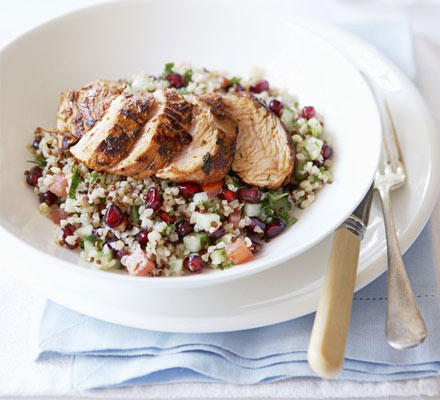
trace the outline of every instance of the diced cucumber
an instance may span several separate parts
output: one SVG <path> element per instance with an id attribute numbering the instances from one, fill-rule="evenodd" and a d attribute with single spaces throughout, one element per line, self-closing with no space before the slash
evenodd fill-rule
<path id="1" fill-rule="evenodd" d="M 75 200 L 70 198 L 66 198 L 65 203 L 64 210 L 68 213 L 74 213 L 76 211 L 75 208 Z"/>
<path id="2" fill-rule="evenodd" d="M 170 260 L 168 264 L 169 264 L 170 270 L 169 270 L 171 275 L 178 276 L 180 276 L 183 268 L 183 259 L 173 259 L 175 260 Z"/>
<path id="3" fill-rule="evenodd" d="M 323 143 L 323 141 L 312 136 L 308 136 L 305 140 L 305 144 L 304 149 L 308 152 L 306 153 L 310 156 L 311 160 L 316 160 L 320 156 Z"/>
<path id="4" fill-rule="evenodd" d="M 251 217 L 255 217 L 260 216 L 260 215 L 262 211 L 262 205 L 259 203 L 254 204 L 250 203 L 246 203 L 243 208 L 243 212 L 245 216 Z"/>
<path id="5" fill-rule="evenodd" d="M 294 175 L 295 179 L 300 180 L 298 181 L 305 179 L 305 177 L 308 175 L 305 173 L 303 173 L 305 162 L 306 164 L 307 160 L 295 160 L 294 171 Z"/>
<path id="6" fill-rule="evenodd" d="M 74 233 L 82 239 L 88 236 L 92 235 L 92 231 L 93 229 L 92 225 L 89 225 L 78 228 Z"/>
<path id="7" fill-rule="evenodd" d="M 94 247 L 94 242 L 90 240 L 86 239 L 84 241 L 84 250 L 88 256 L 92 250 L 98 251 L 97 250 L 95 246 Z"/>
<path id="8" fill-rule="evenodd" d="M 312 117 L 312 118 L 308 120 L 308 125 L 309 129 L 312 134 L 312 136 L 317 137 L 322 133 L 322 126 L 320 122 L 314 117 Z"/>
<path id="9" fill-rule="evenodd" d="M 295 127 L 295 121 L 296 115 L 294 111 L 287 107 L 284 107 L 281 117 L 282 122 L 283 122 L 289 131 L 293 130 Z"/>
<path id="10" fill-rule="evenodd" d="M 225 243 L 225 245 L 228 245 L 232 243 L 233 235 L 229 233 L 224 235 L 217 241 Z"/>
<path id="11" fill-rule="evenodd" d="M 219 265 L 223 263 L 228 260 L 228 258 L 225 249 L 215 249 L 210 255 L 211 260 L 213 265 Z"/>
<path id="12" fill-rule="evenodd" d="M 212 228 L 214 227 L 215 228 L 220 227 L 220 217 L 218 214 L 210 213 L 205 213 L 203 214 L 198 212 L 194 212 L 191 216 L 191 223 L 194 223 L 200 226 L 203 230 L 208 231 Z"/>
<path id="13" fill-rule="evenodd" d="M 95 247 L 95 242 L 91 240 L 86 237 L 84 240 L 84 252 L 88 259 L 88 257 L 92 256 L 95 264 L 99 266 L 102 269 L 116 268 L 120 268 L 121 265 L 119 260 L 114 259 L 113 252 L 108 246 L 104 246 L 102 251 Z M 96 263 L 99 259 L 100 263 Z"/>
<path id="14" fill-rule="evenodd" d="M 185 248 L 191 252 L 197 252 L 205 248 L 209 241 L 207 234 L 199 232 L 200 233 L 192 233 L 188 235 L 186 235 L 183 239 L 183 241 Z"/>

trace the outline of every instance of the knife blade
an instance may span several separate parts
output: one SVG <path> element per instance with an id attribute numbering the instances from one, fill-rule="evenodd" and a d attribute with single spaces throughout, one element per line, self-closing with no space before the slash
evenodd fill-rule
<path id="1" fill-rule="evenodd" d="M 351 309 L 361 243 L 368 225 L 374 189 L 372 184 L 361 202 L 348 218 L 339 226 L 335 232 L 323 286 L 316 313 L 308 348 L 308 361 L 311 368 L 320 376 L 326 378 L 335 377 L 343 367 L 347 335 L 350 319 Z"/>

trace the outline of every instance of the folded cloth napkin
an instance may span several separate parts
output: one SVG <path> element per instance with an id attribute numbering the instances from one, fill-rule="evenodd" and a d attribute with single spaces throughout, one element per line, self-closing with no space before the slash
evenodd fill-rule
<path id="1" fill-rule="evenodd" d="M 314 372 L 307 366 L 306 352 L 314 315 L 310 315 L 287 322 L 260 328 L 228 333 L 194 334 L 175 334 L 129 328 L 101 321 L 72 311 L 48 301 L 40 324 L 38 355 L 39 361 L 58 354 L 72 355 L 72 386 L 78 390 L 86 389 L 174 382 L 225 382 L 241 384 L 271 382 L 294 377 L 315 377 Z M 434 256 L 431 230 L 429 223 L 404 258 L 413 288 L 430 331 L 426 342 L 416 348 L 403 351 L 397 351 L 388 346 L 384 337 L 386 276 L 381 277 L 355 294 L 344 369 L 339 379 L 349 380 L 375 381 L 424 377 L 440 373 L 440 319 L 434 267 Z M 345 27 L 374 42 L 378 40 L 381 49 L 385 52 L 390 49 L 393 60 L 410 76 L 415 77 L 410 32 L 406 23 L 400 20 L 386 23 L 375 23 L 374 36 L 370 37 L 371 24 Z M 399 38 L 394 42 L 390 37 Z"/>

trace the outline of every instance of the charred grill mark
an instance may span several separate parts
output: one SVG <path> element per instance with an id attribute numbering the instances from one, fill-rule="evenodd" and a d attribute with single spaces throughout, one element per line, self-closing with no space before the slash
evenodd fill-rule
<path id="1" fill-rule="evenodd" d="M 219 147 L 219 153 L 220 157 L 224 158 L 226 154 L 226 150 L 224 140 L 224 138 L 218 138 L 216 143 Z M 223 131 L 223 136 L 225 136 L 225 134 Z"/>
<path id="2" fill-rule="evenodd" d="M 138 118 L 136 114 L 132 110 L 128 109 L 122 109 L 121 112 L 121 114 L 125 116 L 125 117 L 130 119 L 136 122 L 137 122 L 137 118 Z"/>
<path id="3" fill-rule="evenodd" d="M 119 154 L 121 155 L 126 153 L 126 147 L 131 141 L 129 137 L 128 137 L 126 133 L 120 133 L 120 134 L 113 136 L 108 137 L 99 144 L 96 150 L 106 156 L 114 157 Z"/>
<path id="4" fill-rule="evenodd" d="M 202 170 L 206 175 L 209 175 L 212 169 L 212 159 L 210 153 L 206 153 L 203 157 L 203 161 Z"/>
<path id="5" fill-rule="evenodd" d="M 134 139 L 138 136 L 140 132 L 140 128 L 136 128 L 138 129 L 134 129 L 131 133 L 131 137 Z"/>
<path id="6" fill-rule="evenodd" d="M 162 143 L 161 143 L 158 148 L 158 151 L 159 155 L 163 155 L 163 156 L 168 154 L 169 152 L 169 150 L 166 144 Z"/>

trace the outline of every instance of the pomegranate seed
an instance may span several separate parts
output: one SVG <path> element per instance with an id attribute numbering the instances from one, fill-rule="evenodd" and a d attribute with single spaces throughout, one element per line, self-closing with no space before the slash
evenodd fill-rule
<path id="1" fill-rule="evenodd" d="M 166 212 L 162 210 L 161 209 L 158 213 L 159 217 L 163 220 L 161 221 L 168 223 L 166 224 L 170 224 L 174 223 L 175 219 L 175 218 L 171 216 Z"/>
<path id="2" fill-rule="evenodd" d="M 176 223 L 176 230 L 179 236 L 182 237 L 187 235 L 193 232 L 193 225 L 191 225 L 187 220 L 183 220 Z"/>
<path id="3" fill-rule="evenodd" d="M 271 239 L 277 236 L 283 232 L 285 228 L 285 224 L 282 220 L 278 219 L 274 219 L 273 222 L 267 225 L 265 231 L 265 236 L 267 239 Z"/>
<path id="4" fill-rule="evenodd" d="M 78 237 L 75 243 L 73 245 L 65 241 L 68 236 L 73 236 L 76 229 L 73 225 L 69 223 L 70 224 L 65 225 L 63 229 L 63 238 L 64 244 L 68 249 L 73 250 L 79 247 L 80 241 L 80 240 Z"/>
<path id="5" fill-rule="evenodd" d="M 49 206 L 50 206 L 56 203 L 58 199 L 58 198 L 55 194 L 50 191 L 46 192 L 39 195 L 39 199 L 40 203 L 45 203 Z"/>
<path id="6" fill-rule="evenodd" d="M 304 106 L 301 112 L 301 117 L 306 118 L 304 119 L 309 119 L 315 116 L 315 110 L 313 106 Z"/>
<path id="7" fill-rule="evenodd" d="M 192 197 L 193 195 L 202 191 L 201 186 L 195 183 L 182 183 L 177 185 L 179 189 L 181 194 L 186 197 Z"/>
<path id="8" fill-rule="evenodd" d="M 332 156 L 333 152 L 333 148 L 326 144 L 323 144 L 322 148 L 321 153 L 324 159 L 325 160 L 329 159 Z"/>
<path id="9" fill-rule="evenodd" d="M 258 218 L 254 217 L 250 217 L 251 223 L 247 226 L 246 227 L 247 232 L 250 234 L 256 234 L 261 236 L 263 235 L 266 228 L 266 224 Z M 262 231 L 263 232 L 255 232 L 255 228 L 258 226 Z"/>
<path id="10" fill-rule="evenodd" d="M 177 89 L 185 86 L 185 81 L 183 76 L 177 73 L 171 73 L 166 76 L 167 81 L 172 85 L 170 86 L 172 86 Z"/>
<path id="11" fill-rule="evenodd" d="M 117 250 L 114 246 L 113 243 L 119 240 L 118 238 L 114 237 L 110 238 L 104 243 L 107 244 L 110 249 L 114 251 L 118 251 Z M 92 233 L 93 235 L 93 230 L 92 229 Z M 97 236 L 95 233 L 94 235 Z"/>
<path id="12" fill-rule="evenodd" d="M 110 205 L 107 209 L 105 216 L 105 221 L 107 225 L 111 228 L 114 228 L 120 225 L 124 220 L 124 214 L 120 208 L 118 206 L 114 205 Z"/>
<path id="13" fill-rule="evenodd" d="M 290 192 L 290 193 L 297 188 L 297 185 L 293 184 L 295 183 L 290 182 L 289 183 L 283 186 L 283 192 Z"/>
<path id="14" fill-rule="evenodd" d="M 38 150 L 39 148 L 39 144 L 41 141 L 42 137 L 40 136 L 36 136 L 34 140 L 31 145 L 33 149 Z"/>
<path id="15" fill-rule="evenodd" d="M 158 189 L 154 187 L 150 187 L 148 191 L 145 199 L 146 201 L 146 205 L 145 203 L 146 208 L 151 208 L 155 211 L 156 211 L 162 206 L 162 202 L 159 193 Z"/>
<path id="16" fill-rule="evenodd" d="M 116 258 L 120 260 L 122 259 L 122 257 L 129 255 L 129 252 L 126 250 L 118 250 L 113 253 Z"/>
<path id="17" fill-rule="evenodd" d="M 233 86 L 234 91 L 236 92 L 240 92 L 245 91 L 245 88 L 239 83 L 234 83 Z"/>
<path id="18" fill-rule="evenodd" d="M 238 198 L 243 202 L 254 203 L 258 203 L 260 202 L 261 194 L 260 190 L 257 188 L 242 188 L 238 190 Z"/>
<path id="19" fill-rule="evenodd" d="M 318 167 L 318 168 L 323 166 L 323 163 L 317 160 L 314 160 L 313 163 L 313 165 Z"/>
<path id="20" fill-rule="evenodd" d="M 42 176 L 42 169 L 36 166 L 32 168 L 31 168 L 28 173 L 26 179 L 27 184 L 31 186 L 36 186 L 39 178 Z"/>
<path id="21" fill-rule="evenodd" d="M 211 233 L 208 233 L 209 238 L 212 239 L 216 240 L 223 236 L 226 232 L 224 228 L 222 226 L 215 231 Z"/>
<path id="22" fill-rule="evenodd" d="M 64 238 L 68 236 L 72 236 L 74 233 L 76 229 L 72 224 L 68 223 L 69 224 L 66 224 L 62 230 L 63 230 L 63 236 Z"/>
<path id="23" fill-rule="evenodd" d="M 226 188 L 222 188 L 222 189 L 219 195 L 222 199 L 229 201 L 229 202 L 235 200 L 236 197 L 235 192 L 232 191 Z"/>
<path id="24" fill-rule="evenodd" d="M 269 84 L 267 80 L 263 80 L 263 81 L 258 82 L 251 85 L 249 90 L 253 93 L 258 94 L 269 89 Z"/>
<path id="25" fill-rule="evenodd" d="M 183 263 L 185 268 L 194 273 L 199 273 L 203 267 L 204 263 L 202 259 L 199 255 L 190 255 L 184 259 L 184 263 Z"/>
<path id="26" fill-rule="evenodd" d="M 73 250 L 79 247 L 80 243 L 80 239 L 78 237 L 73 245 L 69 243 L 64 239 L 64 244 L 68 249 Z"/>
<path id="27" fill-rule="evenodd" d="M 114 237 L 112 237 L 106 241 L 106 243 L 111 250 L 112 250 L 114 257 L 120 260 L 123 256 L 127 255 L 130 253 L 128 251 L 123 249 L 121 250 L 117 250 L 113 245 L 113 243 L 119 240 L 118 238 Z"/>
<path id="28" fill-rule="evenodd" d="M 140 232 L 135 236 L 135 240 L 142 246 L 145 246 L 148 242 L 148 231 L 146 230 L 144 230 Z"/>
<path id="29" fill-rule="evenodd" d="M 269 104 L 269 109 L 278 116 L 280 117 L 283 109 L 284 107 L 283 103 L 281 101 L 274 99 L 272 99 Z"/>
<path id="30" fill-rule="evenodd" d="M 250 249 L 253 254 L 255 254 L 261 251 L 263 245 L 262 244 L 252 240 L 251 238 L 252 244 L 250 248 Z"/>

